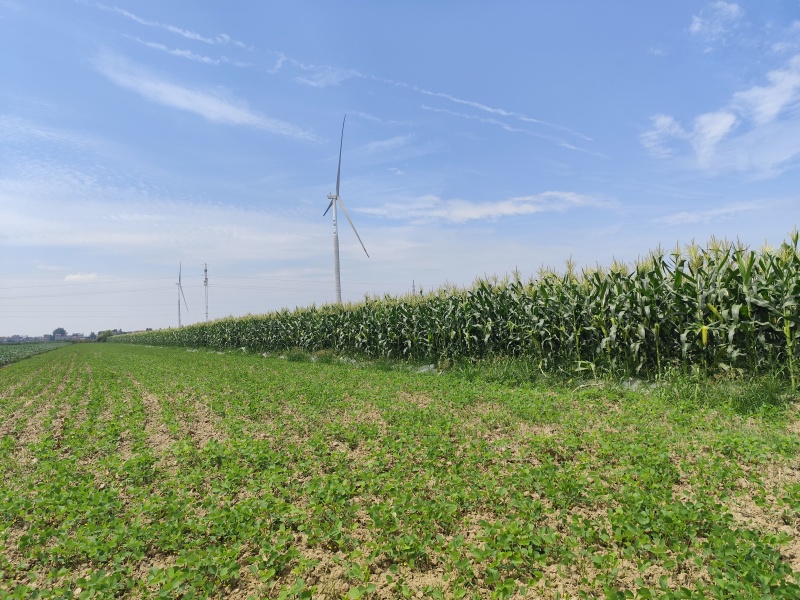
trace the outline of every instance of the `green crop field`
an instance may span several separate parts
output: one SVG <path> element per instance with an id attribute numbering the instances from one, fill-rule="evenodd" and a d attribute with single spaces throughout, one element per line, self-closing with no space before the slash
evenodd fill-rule
<path id="1" fill-rule="evenodd" d="M 60 348 L 72 342 L 34 342 L 35 343 L 0 344 L 0 366 L 28 358 L 34 355 Z"/>
<path id="2" fill-rule="evenodd" d="M 455 367 L 445 372 L 384 363 L 343 362 L 324 352 L 313 361 L 297 351 L 281 356 L 108 344 L 80 344 L 0 368 L 0 597 L 25 598 L 418 598 L 626 598 L 800 598 L 800 419 L 786 378 L 703 379 L 680 375 L 651 384 L 532 379 L 507 360 Z"/>

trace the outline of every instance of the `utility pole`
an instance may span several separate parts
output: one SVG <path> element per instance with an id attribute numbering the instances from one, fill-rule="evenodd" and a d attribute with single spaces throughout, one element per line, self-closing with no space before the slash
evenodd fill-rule
<path id="1" fill-rule="evenodd" d="M 416 295 L 415 281 L 413 279 L 412 282 L 412 295 Z"/>
<path id="2" fill-rule="evenodd" d="M 204 276 L 205 298 L 205 318 L 208 322 L 208 281 L 207 266 L 207 262 L 204 265 Z"/>

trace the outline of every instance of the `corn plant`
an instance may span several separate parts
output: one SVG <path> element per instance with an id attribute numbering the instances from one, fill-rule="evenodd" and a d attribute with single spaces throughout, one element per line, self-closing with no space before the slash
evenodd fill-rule
<path id="1" fill-rule="evenodd" d="M 264 353 L 299 348 L 308 352 L 323 350 L 368 357 L 426 361 L 463 358 L 474 359 L 505 355 L 531 360 L 544 371 L 571 373 L 579 370 L 632 376 L 661 377 L 667 370 L 693 371 L 739 370 L 753 372 L 783 371 L 796 388 L 800 331 L 797 300 L 800 295 L 800 234 L 796 231 L 777 249 L 751 250 L 744 245 L 711 239 L 705 248 L 693 243 L 666 254 L 658 248 L 632 265 L 616 263 L 607 269 L 588 269 L 579 274 L 570 262 L 563 274 L 547 269 L 531 280 L 482 278 L 468 288 L 445 287 L 422 296 L 368 297 L 361 302 L 281 311 L 111 338 L 113 342 L 226 349 L 243 348 Z"/>

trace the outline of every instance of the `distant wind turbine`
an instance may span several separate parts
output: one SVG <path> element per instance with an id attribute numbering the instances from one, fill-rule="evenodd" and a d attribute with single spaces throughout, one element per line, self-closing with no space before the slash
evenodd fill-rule
<path id="1" fill-rule="evenodd" d="M 339 195 L 340 187 L 341 164 L 343 137 L 346 115 L 343 120 L 342 132 L 340 142 L 340 149 L 336 185 L 336 193 L 326 195 L 330 202 L 323 216 L 325 216 L 332 207 L 333 224 L 334 256 L 336 295 L 337 301 L 340 305 L 342 301 L 341 294 L 340 269 L 339 247 L 337 215 L 337 205 L 340 205 L 345 215 L 367 256 L 369 255 L 348 213 L 344 204 Z"/>
<path id="2" fill-rule="evenodd" d="M 183 292 L 181 280 L 182 262 L 179 265 L 179 276 L 177 284 L 179 292 L 178 297 L 178 326 L 181 327 L 181 298 L 183 298 L 183 302 L 188 314 L 188 306 L 186 303 L 185 296 Z"/>

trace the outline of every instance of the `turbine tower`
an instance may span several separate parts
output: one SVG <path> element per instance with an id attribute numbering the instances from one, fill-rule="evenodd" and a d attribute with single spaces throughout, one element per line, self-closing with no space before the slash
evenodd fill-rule
<path id="1" fill-rule="evenodd" d="M 346 217 L 366 254 L 368 258 L 369 255 L 348 213 L 344 204 L 339 195 L 340 187 L 341 164 L 343 137 L 344 127 L 346 119 L 346 115 L 344 116 L 340 144 L 340 149 L 335 193 L 326 195 L 330 202 L 323 216 L 332 208 L 333 224 L 334 263 L 337 303 L 341 304 L 340 260 L 339 255 L 338 225 L 337 218 L 337 205 L 341 206 L 342 211 Z"/>
<path id="2" fill-rule="evenodd" d="M 204 265 L 204 276 L 205 298 L 205 320 L 208 321 L 208 277 L 207 262 Z"/>
<path id="3" fill-rule="evenodd" d="M 184 305 L 188 314 L 188 306 L 186 303 L 185 296 L 183 292 L 181 279 L 182 263 L 179 263 L 179 278 L 177 284 L 179 292 L 178 297 L 178 323 L 179 329 L 181 326 L 181 298 L 183 298 Z"/>

